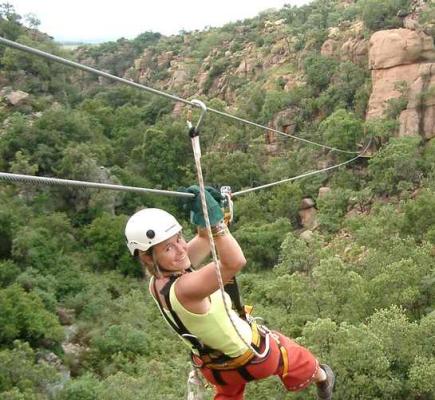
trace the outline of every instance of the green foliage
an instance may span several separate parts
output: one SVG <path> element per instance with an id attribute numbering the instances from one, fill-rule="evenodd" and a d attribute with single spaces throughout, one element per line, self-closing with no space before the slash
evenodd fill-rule
<path id="1" fill-rule="evenodd" d="M 404 217 L 402 229 L 402 233 L 412 235 L 419 241 L 426 239 L 430 241 L 434 244 L 433 239 L 435 239 L 435 211 L 433 206 L 435 203 L 435 193 L 429 190 L 422 192 L 414 201 L 414 199 L 407 201 L 403 208 L 404 212 Z"/>
<path id="2" fill-rule="evenodd" d="M 83 238 L 89 251 L 89 262 L 95 269 L 100 271 L 107 270 L 117 270 L 127 274 L 139 274 L 140 271 L 127 252 L 124 241 L 124 230 L 127 219 L 125 215 L 113 216 L 106 213 L 99 217 L 97 217 L 90 225 L 86 227 L 83 233 Z"/>
<path id="3" fill-rule="evenodd" d="M 137 143 L 130 156 L 129 168 L 136 174 L 145 176 L 153 187 L 158 186 L 165 189 L 183 186 L 187 186 L 191 182 L 186 182 L 186 172 L 193 169 L 193 160 L 191 147 L 189 142 L 186 138 L 187 127 L 180 121 L 174 122 L 168 118 L 164 118 L 153 129 L 148 129 L 144 132 L 142 142 Z M 171 146 L 167 146 L 170 142 Z"/>
<path id="4" fill-rule="evenodd" d="M 2 327 L 0 334 L 0 344 L 10 344 L 16 339 L 22 339 L 36 345 L 43 339 L 45 339 L 55 343 L 60 341 L 63 337 L 63 331 L 56 317 L 45 309 L 40 298 L 33 292 L 28 293 L 16 284 L 4 289 L 0 289 L 0 324 Z"/>
<path id="5" fill-rule="evenodd" d="M 130 359 L 135 355 L 146 355 L 149 351 L 149 344 L 147 341 L 147 336 L 145 332 L 126 324 L 120 325 L 112 325 L 106 330 L 102 336 L 97 336 L 93 338 L 92 344 L 98 352 L 99 359 L 113 356 L 114 354 L 121 353 Z"/>
<path id="6" fill-rule="evenodd" d="M 239 151 L 235 151 L 223 157 L 222 153 L 214 152 L 210 152 L 202 157 L 203 170 L 206 181 L 215 183 L 220 185 L 230 185 L 233 189 L 238 188 L 251 187 L 253 183 L 258 181 L 261 173 L 260 167 L 252 154 Z M 233 167 L 237 165 L 237 169 Z"/>
<path id="7" fill-rule="evenodd" d="M 303 67 L 307 82 L 310 85 L 314 88 L 317 93 L 327 88 L 334 73 L 337 66 L 337 62 L 330 58 L 314 53 L 305 58 Z"/>
<path id="8" fill-rule="evenodd" d="M 61 400 L 96 400 L 100 399 L 100 391 L 103 385 L 98 379 L 89 374 L 86 374 L 77 379 L 68 381 L 60 393 L 58 397 Z"/>
<path id="9" fill-rule="evenodd" d="M 21 16 L 16 13 L 14 8 L 12 4 L 8 3 L 2 3 L 0 6 L 0 32 L 1 36 L 5 38 L 11 40 L 16 40 L 24 31 L 23 27 L 20 22 Z"/>
<path id="10" fill-rule="evenodd" d="M 364 325 L 355 326 L 343 323 L 338 326 L 334 324 L 329 320 L 318 320 L 313 323 L 308 323 L 304 331 L 304 343 L 308 342 L 314 344 L 313 349 L 322 359 L 328 360 L 340 380 L 333 394 L 338 398 L 360 399 L 362 395 L 372 399 L 393 398 L 398 398 L 402 388 L 399 380 L 392 377 L 388 357 L 377 337 Z"/>
<path id="11" fill-rule="evenodd" d="M 15 263 L 14 263 L 10 260 L 6 260 L 4 261 L 0 261 L 0 287 L 5 287 L 13 283 L 21 271 Z"/>
<path id="12" fill-rule="evenodd" d="M 415 323 L 410 323 L 404 311 L 395 305 L 387 309 L 382 309 L 373 314 L 368 323 L 368 327 L 372 333 L 377 336 L 385 351 L 389 356 L 389 360 L 394 366 L 396 374 L 405 373 L 413 362 L 415 357 L 420 351 L 420 346 L 417 340 L 419 326 Z"/>
<path id="13" fill-rule="evenodd" d="M 358 5 L 360 8 L 362 18 L 367 28 L 373 31 L 385 29 L 398 28 L 402 27 L 402 22 L 398 15 L 399 11 L 409 11 L 410 5 L 410 0 L 384 0 L 380 1 L 374 0 L 361 0 Z"/>
<path id="14" fill-rule="evenodd" d="M 288 232 L 285 238 L 281 245 L 281 250 L 279 258 L 279 263 L 277 266 L 280 272 L 290 273 L 299 272 L 310 273 L 320 260 L 322 245 L 323 247 L 323 241 L 321 235 L 314 235 L 312 239 L 308 242 L 300 238 L 292 232 Z"/>
<path id="15" fill-rule="evenodd" d="M 314 290 L 313 297 L 318 309 L 319 316 L 322 318 L 330 318 L 339 321 L 347 321 L 355 324 L 365 316 L 368 297 L 367 289 L 365 287 L 364 280 L 362 276 L 356 272 L 351 270 L 337 257 L 330 257 L 320 260 L 319 265 L 314 268 L 312 273 Z"/>
<path id="16" fill-rule="evenodd" d="M 275 222 L 263 224 L 261 220 L 255 224 L 248 226 L 244 226 L 238 229 L 234 234 L 244 250 L 249 264 L 249 268 L 253 269 L 270 268 L 275 264 L 278 258 L 280 245 L 286 233 L 290 231 L 291 225 L 287 218 L 278 218 Z"/>
<path id="17" fill-rule="evenodd" d="M 332 190 L 317 199 L 317 207 L 319 211 L 318 216 L 318 221 L 321 229 L 329 233 L 335 233 L 341 228 L 341 224 L 346 213 L 349 202 L 350 191 L 343 189 L 339 189 L 335 190 Z"/>
<path id="18" fill-rule="evenodd" d="M 409 185 L 408 188 L 414 187 L 420 180 L 422 171 L 419 159 L 421 138 L 413 137 L 403 137 L 401 138 L 394 138 L 373 157 L 370 159 L 368 170 L 371 178 L 370 185 L 377 193 L 386 195 L 399 193 L 404 184 Z"/>
<path id="19" fill-rule="evenodd" d="M 271 120 L 275 113 L 284 109 L 291 105 L 292 101 L 292 95 L 283 91 L 267 91 L 264 99 L 264 103 L 262 107 L 261 114 L 261 122 L 266 123 Z"/>
<path id="20" fill-rule="evenodd" d="M 434 357 L 418 356 L 410 369 L 409 374 L 409 385 L 411 390 L 416 396 L 429 399 L 434 396 L 434 389 L 432 383 L 435 378 L 435 361 Z"/>
<path id="21" fill-rule="evenodd" d="M 18 264 L 28 267 L 32 267 L 42 272 L 44 271 L 55 272 L 61 265 L 65 263 L 64 252 L 68 252 L 74 249 L 76 243 L 73 234 L 73 229 L 67 217 L 61 213 L 53 213 L 53 214 L 41 217 L 36 217 L 26 226 L 19 227 L 13 242 L 12 255 Z"/>
<path id="22" fill-rule="evenodd" d="M 0 350 L 0 395 L 2 399 L 9 399 L 38 400 L 44 398 L 43 395 L 47 395 L 47 385 L 58 381 L 58 376 L 54 367 L 50 366 L 46 363 L 36 362 L 36 354 L 31 348 L 28 343 L 16 340 L 13 344 L 13 348 Z"/>
<path id="23" fill-rule="evenodd" d="M 363 137 L 363 122 L 353 114 L 343 109 L 339 109 L 332 114 L 323 121 L 322 122 L 319 127 L 321 133 L 326 140 L 326 144 L 333 147 L 339 148 L 343 150 L 355 151 L 357 144 Z"/>

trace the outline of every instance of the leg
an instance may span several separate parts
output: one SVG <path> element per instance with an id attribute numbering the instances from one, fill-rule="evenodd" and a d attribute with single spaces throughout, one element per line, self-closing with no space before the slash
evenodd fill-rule
<path id="1" fill-rule="evenodd" d="M 215 393 L 214 400 L 243 400 L 244 396 L 245 384 L 233 384 L 231 385 L 224 385 L 226 386 L 215 385 Z"/>
<path id="2" fill-rule="evenodd" d="M 277 373 L 288 391 L 298 391 L 304 389 L 312 383 L 323 378 L 322 372 L 319 372 L 319 364 L 317 360 L 308 349 L 304 348 L 285 336 L 277 332 L 280 343 L 285 350 L 285 355 L 287 362 L 287 369 L 285 370 L 285 364 Z"/>
<path id="3" fill-rule="evenodd" d="M 215 392 L 214 400 L 244 400 L 244 392 L 246 384 L 237 373 L 236 371 L 214 371 L 208 368 L 202 368 L 201 371 L 206 380 L 214 386 Z"/>

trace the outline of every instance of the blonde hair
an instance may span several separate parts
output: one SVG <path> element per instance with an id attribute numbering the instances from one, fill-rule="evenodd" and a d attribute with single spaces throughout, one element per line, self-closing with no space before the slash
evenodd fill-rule
<path id="1" fill-rule="evenodd" d="M 149 277 L 153 276 L 156 278 L 160 278 L 162 275 L 154 255 L 153 249 L 152 247 L 146 251 L 143 251 L 139 250 L 138 253 L 138 257 L 140 262 L 142 266 L 142 270 L 145 278 L 151 278 Z M 145 255 L 151 256 L 153 260 L 153 264 L 149 264 L 145 259 Z"/>

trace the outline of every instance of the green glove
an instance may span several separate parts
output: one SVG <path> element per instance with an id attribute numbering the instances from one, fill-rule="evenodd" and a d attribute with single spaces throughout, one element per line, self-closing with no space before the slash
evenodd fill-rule
<path id="1" fill-rule="evenodd" d="M 221 194 L 218 191 L 211 187 L 206 187 L 205 194 L 210 225 L 213 226 L 217 224 L 223 219 L 223 213 L 221 209 L 220 205 L 218 201 L 222 200 Z M 192 223 L 196 225 L 201 227 L 205 227 L 206 225 L 202 209 L 200 194 L 200 189 L 198 185 L 193 185 L 186 189 L 186 191 L 195 195 L 195 197 L 190 201 L 189 206 L 191 214 L 191 219 Z"/>

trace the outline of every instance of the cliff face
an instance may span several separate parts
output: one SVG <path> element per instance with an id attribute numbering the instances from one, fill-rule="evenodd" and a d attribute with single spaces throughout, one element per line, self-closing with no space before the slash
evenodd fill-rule
<path id="1" fill-rule="evenodd" d="M 124 76 L 129 79 L 174 93 L 185 98 L 202 96 L 209 99 L 216 98 L 224 100 L 230 107 L 244 101 L 242 86 L 261 81 L 261 89 L 266 93 L 272 90 L 288 92 L 296 87 L 305 85 L 303 66 L 304 56 L 319 47 L 313 47 L 308 39 L 301 48 L 296 35 L 291 36 L 288 23 L 284 20 L 271 18 L 254 25 L 245 22 L 233 27 L 231 31 L 217 30 L 185 33 L 175 38 L 167 38 L 167 45 L 146 48 L 128 69 Z M 377 31 L 368 40 L 366 29 L 362 21 L 343 21 L 338 26 L 330 28 L 326 39 L 320 49 L 321 55 L 335 59 L 339 62 L 352 62 L 362 68 L 371 70 L 372 90 L 366 111 L 366 119 L 382 117 L 395 100 L 400 100 L 399 120 L 400 124 L 399 135 L 420 135 L 427 139 L 435 137 L 435 66 L 435 50 L 432 36 L 416 22 L 423 6 L 416 0 L 411 12 L 403 18 L 403 28 Z M 295 133 L 294 117 L 300 111 L 292 106 L 288 109 L 282 109 L 270 119 L 269 126 L 291 134 Z M 265 137 L 273 153 L 276 146 L 273 137 Z M 354 2 L 343 1 L 343 7 Z M 124 54 L 129 54 L 129 49 L 124 46 Z"/>
<path id="2" fill-rule="evenodd" d="M 423 32 L 417 30 L 403 29 L 394 29 L 375 32 L 370 39 L 369 46 L 369 67 L 372 71 L 372 91 L 369 101 L 367 112 L 367 118 L 374 118 L 382 116 L 388 105 L 389 100 L 404 97 L 407 101 L 407 107 L 399 113 L 400 127 L 399 135 L 421 135 L 427 139 L 435 137 L 435 50 L 432 38 Z"/>

